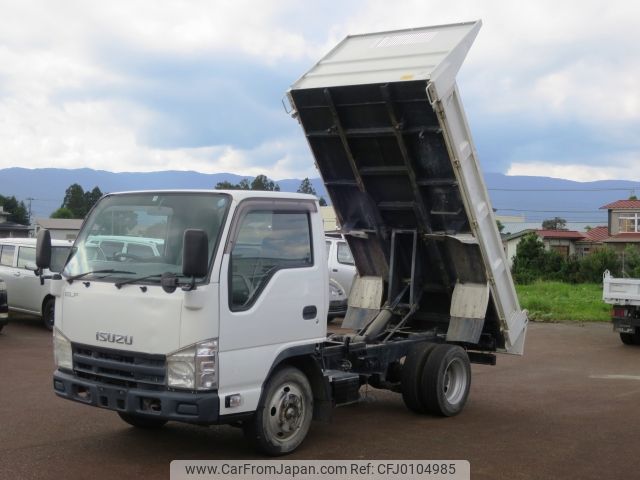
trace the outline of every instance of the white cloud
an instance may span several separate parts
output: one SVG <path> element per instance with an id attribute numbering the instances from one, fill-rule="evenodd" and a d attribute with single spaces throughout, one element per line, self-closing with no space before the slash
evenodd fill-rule
<path id="1" fill-rule="evenodd" d="M 177 121 L 130 97 L 125 101 L 107 92 L 134 86 L 141 92 L 147 80 L 142 74 L 130 75 L 124 61 L 117 72 L 97 55 L 110 47 L 126 56 L 127 48 L 154 58 L 212 58 L 222 55 L 244 62 L 277 68 L 280 63 L 296 61 L 309 66 L 347 34 L 482 19 L 484 24 L 459 77 L 464 98 L 474 109 L 473 118 L 490 117 L 512 123 L 515 115 L 530 124 L 577 124 L 627 151 L 637 148 L 636 128 L 640 119 L 640 57 L 634 54 L 640 39 L 637 21 L 640 16 L 640 4 L 620 1 L 558 1 L 516 2 L 505 0 L 404 0 L 391 6 L 387 0 L 360 1 L 346 5 L 336 0 L 315 4 L 285 0 L 262 2 L 246 0 L 140 1 L 85 2 L 24 0 L 3 5 L 0 26 L 0 166 L 94 167 L 113 171 L 179 169 L 208 172 L 227 171 L 248 175 L 266 173 L 273 178 L 316 174 L 300 129 L 292 121 L 291 138 L 271 138 L 251 150 L 228 144 L 162 149 L 144 143 L 145 133 L 156 124 Z M 602 158 L 601 166 L 577 167 L 570 151 L 557 159 L 559 164 L 517 157 L 527 150 L 514 148 L 506 158 L 513 161 L 509 174 L 531 173 L 577 179 L 616 178 L 640 178 L 636 165 L 640 153 L 614 159 Z M 78 100 L 73 92 L 98 89 L 108 93 L 100 99 Z M 166 130 L 186 128 L 183 124 L 169 125 Z M 221 69 L 217 74 L 224 77 L 228 73 Z"/>
<path id="2" fill-rule="evenodd" d="M 555 164 L 546 162 L 512 163 L 506 175 L 515 176 L 536 176 L 566 179 L 581 182 L 587 182 L 603 180 L 625 179 L 626 180 L 640 180 L 640 159 L 636 158 L 635 160 L 626 160 L 624 165 L 605 166 L 592 166 L 581 164 Z"/>

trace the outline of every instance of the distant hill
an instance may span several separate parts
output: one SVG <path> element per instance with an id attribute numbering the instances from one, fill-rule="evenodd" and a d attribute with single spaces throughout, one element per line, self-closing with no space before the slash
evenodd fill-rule
<path id="1" fill-rule="evenodd" d="M 528 221 L 536 222 L 556 216 L 565 218 L 575 225 L 606 223 L 606 212 L 599 210 L 601 206 L 618 199 L 627 198 L 634 192 L 640 195 L 640 182 L 617 180 L 590 182 L 579 182 L 543 177 L 508 176 L 498 173 L 486 173 L 485 179 L 493 205 L 501 215 L 525 215 Z M 38 169 L 10 168 L 0 170 L 0 194 L 7 196 L 13 195 L 28 204 L 28 198 L 32 198 L 32 216 L 37 217 L 47 216 L 61 205 L 66 187 L 77 182 L 86 190 L 98 186 L 104 193 L 109 192 L 146 189 L 165 189 L 180 188 L 211 189 L 220 181 L 238 182 L 245 177 L 229 173 L 205 174 L 196 172 L 174 171 L 119 173 L 88 169 Z M 299 187 L 301 179 L 275 179 L 283 191 L 294 191 Z M 312 182 L 318 194 L 329 200 L 321 180 L 315 177 Z"/>
<path id="2" fill-rule="evenodd" d="M 65 191 L 71 184 L 78 183 L 86 190 L 98 186 L 103 193 L 147 189 L 212 189 L 218 182 L 225 181 L 236 183 L 247 177 L 228 173 L 208 174 L 186 171 L 132 172 L 116 173 L 86 168 L 80 169 L 38 169 L 10 168 L 0 170 L 0 194 L 7 196 L 14 196 L 28 204 L 28 198 L 32 198 L 32 217 L 47 217 L 62 204 Z M 302 179 L 282 179 L 277 181 L 282 191 L 293 192 L 297 190 Z M 328 199 L 321 179 L 312 179 L 312 183 L 318 194 Z"/>

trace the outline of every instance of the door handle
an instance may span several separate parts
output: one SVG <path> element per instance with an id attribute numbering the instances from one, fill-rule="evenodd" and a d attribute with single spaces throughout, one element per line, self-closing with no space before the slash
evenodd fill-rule
<path id="1" fill-rule="evenodd" d="M 332 271 L 337 273 L 338 271 L 338 269 L 334 269 L 336 268 L 332 269 Z"/>
<path id="2" fill-rule="evenodd" d="M 303 314 L 303 319 L 307 320 L 316 318 L 317 314 L 317 308 L 314 304 L 310 306 L 305 306 L 303 309 L 302 316 Z"/>

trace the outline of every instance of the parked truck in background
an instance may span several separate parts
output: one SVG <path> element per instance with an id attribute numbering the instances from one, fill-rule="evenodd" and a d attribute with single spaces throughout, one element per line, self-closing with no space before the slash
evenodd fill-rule
<path id="1" fill-rule="evenodd" d="M 623 343 L 627 345 L 640 345 L 640 279 L 628 278 L 614 278 L 607 269 L 603 276 L 603 298 L 604 302 L 612 305 L 612 309 L 611 313 L 613 326 L 614 331 L 618 332 Z"/>
<path id="2" fill-rule="evenodd" d="M 326 318 L 330 299 L 323 226 L 317 200 L 310 195 L 249 191 L 147 191 L 105 195 L 87 216 L 63 271 L 50 282 L 56 301 L 53 390 L 60 397 L 117 412 L 128 424 L 149 429 L 174 421 L 206 425 L 226 423 L 242 427 L 247 437 L 262 451 L 275 456 L 293 451 L 304 440 L 313 419 L 327 420 L 333 407 L 358 402 L 360 387 L 366 384 L 400 393 L 407 407 L 415 412 L 451 416 L 463 411 L 471 383 L 470 362 L 495 364 L 497 352 L 522 354 L 528 318 L 519 306 L 454 78 L 481 24 L 469 23 L 348 37 L 290 88 L 291 114 L 300 122 L 334 205 L 359 274 L 351 290 L 347 318 L 355 330 L 350 334 L 327 334 Z M 157 244 L 158 255 L 143 257 L 124 251 L 95 255 L 95 239 L 108 240 L 110 236 Z M 39 236 L 37 262 L 39 269 L 49 266 L 48 233 Z"/>

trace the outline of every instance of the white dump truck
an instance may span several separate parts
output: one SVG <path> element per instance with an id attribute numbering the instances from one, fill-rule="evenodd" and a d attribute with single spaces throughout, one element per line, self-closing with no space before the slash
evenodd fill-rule
<path id="1" fill-rule="evenodd" d="M 332 200 L 360 276 L 351 290 L 345 322 L 354 328 L 351 334 L 328 334 L 326 319 L 330 297 L 323 225 L 316 198 L 310 195 L 249 191 L 143 191 L 104 195 L 86 218 L 63 271 L 50 284 L 56 300 L 53 391 L 62 398 L 114 411 L 131 426 L 152 428 L 173 420 L 203 425 L 228 424 L 242 427 L 248 438 L 269 455 L 291 453 L 307 435 L 312 419 L 327 420 L 333 407 L 358 402 L 360 388 L 366 384 L 400 393 L 409 410 L 448 417 L 462 412 L 469 393 L 472 362 L 494 364 L 497 352 L 522 354 L 527 323 L 526 313 L 520 309 L 454 78 L 481 24 L 469 23 L 348 37 L 289 89 L 290 112 L 300 122 Z M 41 232 L 36 263 L 41 270 L 49 265 L 48 233 Z M 102 248 L 127 239 L 127 251 Z M 131 251 L 132 244 L 150 247 Z"/>
<path id="2" fill-rule="evenodd" d="M 611 314 L 614 331 L 618 332 L 623 343 L 629 345 L 640 345 L 640 279 L 630 278 L 614 278 L 607 269 L 603 276 L 603 298 L 604 302 L 612 305 L 612 310 Z"/>

